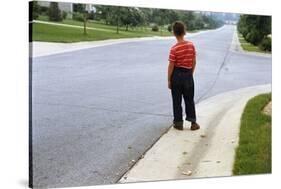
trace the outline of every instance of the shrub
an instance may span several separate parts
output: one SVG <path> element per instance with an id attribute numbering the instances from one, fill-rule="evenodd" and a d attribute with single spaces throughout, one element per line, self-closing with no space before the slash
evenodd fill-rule
<path id="1" fill-rule="evenodd" d="M 31 3 L 33 3 L 32 6 L 32 19 L 37 19 L 39 16 L 39 10 L 40 8 L 37 2 L 35 1 L 33 2 Z"/>
<path id="2" fill-rule="evenodd" d="M 42 15 L 48 15 L 49 8 L 44 6 L 39 6 L 39 14 Z"/>
<path id="3" fill-rule="evenodd" d="M 263 37 L 258 31 L 254 30 L 252 31 L 247 34 L 245 39 L 247 39 L 245 40 L 255 45 L 258 45 L 261 41 Z"/>
<path id="4" fill-rule="evenodd" d="M 72 16 L 73 16 L 73 20 L 79 21 L 83 22 L 84 21 L 84 17 L 82 13 L 74 12 Z"/>
<path id="5" fill-rule="evenodd" d="M 259 48 L 264 51 L 270 51 L 271 53 L 271 46 L 272 42 L 271 44 L 271 38 L 270 37 L 266 37 L 264 38 L 263 39 L 261 43 L 260 42 Z"/>
<path id="6" fill-rule="evenodd" d="M 271 17 L 269 16 L 264 16 L 246 15 L 241 15 L 239 20 L 238 27 L 239 32 L 242 33 L 242 34 L 246 41 L 247 41 L 254 45 L 258 45 L 261 44 L 261 43 L 265 36 L 266 36 L 271 33 Z"/>
<path id="7" fill-rule="evenodd" d="M 94 20 L 95 19 L 95 15 L 94 11 L 91 11 L 88 16 L 88 19 Z"/>
<path id="8" fill-rule="evenodd" d="M 66 11 L 62 11 L 62 18 L 65 19 L 66 19 L 67 15 L 67 12 Z"/>
<path id="9" fill-rule="evenodd" d="M 159 31 L 159 29 L 158 25 L 153 25 L 152 27 L 152 31 L 157 32 Z"/>
<path id="10" fill-rule="evenodd" d="M 48 13 L 49 19 L 51 21 L 62 21 L 62 17 L 61 12 L 58 6 L 58 3 L 56 2 L 51 2 L 50 5 Z"/>
<path id="11" fill-rule="evenodd" d="M 172 25 L 170 25 L 172 24 L 168 25 L 167 30 L 170 32 L 172 32 Z"/>

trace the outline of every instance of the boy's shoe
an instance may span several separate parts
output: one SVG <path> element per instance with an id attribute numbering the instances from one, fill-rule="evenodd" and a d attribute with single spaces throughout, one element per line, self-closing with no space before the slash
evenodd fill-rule
<path id="1" fill-rule="evenodd" d="M 194 131 L 195 130 L 201 129 L 200 128 L 199 124 L 195 123 L 193 123 L 192 122 L 191 127 L 190 129 Z"/>
<path id="2" fill-rule="evenodd" d="M 180 122 L 174 122 L 173 127 L 178 130 L 183 130 L 183 121 L 178 121 Z"/>

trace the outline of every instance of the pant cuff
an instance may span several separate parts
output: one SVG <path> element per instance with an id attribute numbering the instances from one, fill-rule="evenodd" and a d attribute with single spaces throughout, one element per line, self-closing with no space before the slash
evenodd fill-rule
<path id="1" fill-rule="evenodd" d="M 186 121 L 192 122 L 196 122 L 196 118 L 192 118 L 186 117 Z"/>
<path id="2" fill-rule="evenodd" d="M 183 122 L 183 120 L 174 120 L 173 123 L 176 123 Z"/>

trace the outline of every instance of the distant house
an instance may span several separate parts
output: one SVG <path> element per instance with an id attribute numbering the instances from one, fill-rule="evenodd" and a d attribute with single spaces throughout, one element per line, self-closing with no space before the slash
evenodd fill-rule
<path id="1" fill-rule="evenodd" d="M 58 2 L 59 9 L 62 11 L 65 11 L 67 14 L 67 18 L 72 18 L 72 16 L 74 9 L 75 4 L 74 3 L 62 2 Z M 88 4 L 86 4 L 86 10 L 89 12 L 94 11 L 94 13 L 96 9 L 95 9 L 94 5 Z M 42 1 L 38 1 L 38 4 L 41 6 L 48 7 L 50 6 L 50 2 Z"/>

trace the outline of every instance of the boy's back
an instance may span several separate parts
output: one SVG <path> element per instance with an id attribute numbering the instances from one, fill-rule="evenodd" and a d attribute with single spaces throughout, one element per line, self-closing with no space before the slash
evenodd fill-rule
<path id="1" fill-rule="evenodd" d="M 169 61 L 173 63 L 175 67 L 182 67 L 188 69 L 192 69 L 193 67 L 193 63 L 196 56 L 195 48 L 192 42 L 188 41 L 182 41 L 184 42 L 179 42 L 177 43 L 171 48 L 169 57 Z"/>
<path id="2" fill-rule="evenodd" d="M 185 31 L 185 25 L 181 22 L 175 22 L 173 25 L 173 32 L 178 42 L 170 49 L 169 59 L 168 76 L 168 86 L 171 90 L 173 103 L 174 124 L 174 128 L 181 130 L 183 130 L 182 105 L 182 98 L 184 99 L 185 105 L 186 120 L 191 122 L 191 130 L 196 130 L 200 128 L 196 121 L 196 116 L 194 100 L 194 87 L 193 74 L 195 69 L 196 61 L 196 52 L 193 43 L 184 39 Z"/>

